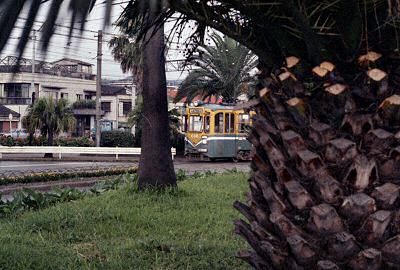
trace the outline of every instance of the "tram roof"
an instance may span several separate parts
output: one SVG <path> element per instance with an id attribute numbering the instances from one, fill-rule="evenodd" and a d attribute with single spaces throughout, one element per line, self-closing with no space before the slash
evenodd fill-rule
<path id="1" fill-rule="evenodd" d="M 205 104 L 200 104 L 197 106 L 194 107 L 201 107 L 213 110 L 233 110 L 235 106 L 234 106 L 231 104 L 217 104 L 203 103 Z"/>

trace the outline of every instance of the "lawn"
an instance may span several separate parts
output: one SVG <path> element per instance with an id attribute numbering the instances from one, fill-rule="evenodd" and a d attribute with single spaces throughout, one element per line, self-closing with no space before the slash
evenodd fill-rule
<path id="1" fill-rule="evenodd" d="M 89 197 L 78 201 L 61 204 L 41 211 L 26 213 L 17 218 L 0 220 L 0 269 L 248 269 L 247 265 L 234 257 L 235 252 L 246 247 L 245 241 L 233 234 L 233 220 L 241 216 L 231 205 L 237 199 L 243 200 L 247 187 L 247 173 L 227 173 L 226 174 L 186 180 L 180 183 L 178 191 L 170 191 L 162 193 L 148 192 L 142 193 L 133 188 L 124 188 L 94 197 Z"/>

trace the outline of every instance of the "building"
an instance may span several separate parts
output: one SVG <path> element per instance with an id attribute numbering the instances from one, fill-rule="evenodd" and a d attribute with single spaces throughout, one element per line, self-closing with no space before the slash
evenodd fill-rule
<path id="1" fill-rule="evenodd" d="M 111 130 L 115 129 L 124 130 L 130 130 L 130 127 L 128 125 L 128 115 L 134 106 L 136 96 L 132 94 L 132 86 L 104 85 L 102 86 L 101 107 L 103 112 L 104 110 L 104 115 L 102 123 L 102 128 L 106 130 Z"/>
<path id="2" fill-rule="evenodd" d="M 16 112 L 11 110 L 5 106 L 4 105 L 0 105 L 0 134 L 9 132 L 10 128 L 10 126 L 12 130 L 17 129 L 19 120 L 20 118 L 20 114 Z"/>
<path id="3" fill-rule="evenodd" d="M 14 115 L 12 129 L 22 129 L 21 119 L 26 113 L 28 106 L 33 103 L 36 98 L 41 97 L 52 97 L 55 99 L 67 99 L 73 106 L 78 125 L 75 134 L 80 135 L 87 134 L 90 130 L 94 128 L 95 109 L 89 100 L 93 100 L 96 94 L 96 76 L 92 74 L 92 64 L 77 60 L 67 58 L 51 63 L 36 61 L 35 66 L 35 74 L 32 73 L 32 61 L 29 59 L 21 59 L 18 67 L 18 57 L 8 56 L 0 60 L 0 105 L 3 109 L 0 118 L 0 125 L 3 133 L 8 133 L 10 128 L 9 120 L 3 116 L 8 110 Z"/>

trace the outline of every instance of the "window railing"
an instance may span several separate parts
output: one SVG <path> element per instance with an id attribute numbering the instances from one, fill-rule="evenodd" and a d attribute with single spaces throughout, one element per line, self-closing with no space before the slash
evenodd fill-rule
<path id="1" fill-rule="evenodd" d="M 3 105 L 30 105 L 32 102 L 31 98 L 13 97 L 0 97 L 0 104 Z"/>

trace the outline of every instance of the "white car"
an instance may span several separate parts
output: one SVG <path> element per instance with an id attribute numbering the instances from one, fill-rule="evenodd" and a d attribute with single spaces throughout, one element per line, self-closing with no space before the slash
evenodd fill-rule
<path id="1" fill-rule="evenodd" d="M 14 138 L 21 138 L 23 139 L 28 137 L 30 135 L 25 131 L 27 130 L 23 129 L 21 130 L 14 130 L 10 133 L 4 134 L 6 136 L 10 136 Z"/>

